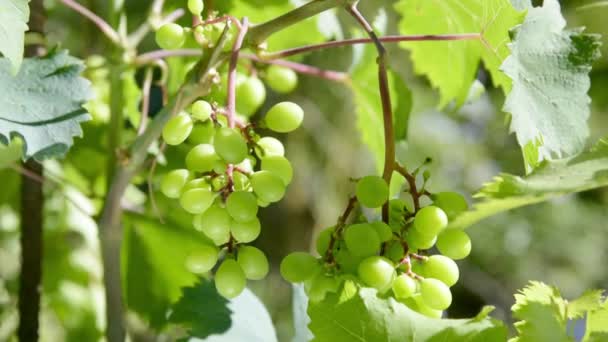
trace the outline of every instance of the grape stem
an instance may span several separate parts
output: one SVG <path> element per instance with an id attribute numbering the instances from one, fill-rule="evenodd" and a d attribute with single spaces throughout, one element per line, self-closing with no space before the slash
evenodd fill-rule
<path id="1" fill-rule="evenodd" d="M 237 72 L 236 72 L 240 50 L 243 44 L 244 38 L 248 30 L 248 20 L 246 17 L 242 19 L 242 23 L 239 28 L 239 33 L 233 45 L 229 65 L 227 85 L 227 113 L 228 125 L 231 129 L 235 127 L 236 109 L 236 80 Z"/>
<path id="2" fill-rule="evenodd" d="M 384 129 L 384 144 L 385 148 L 384 163 L 383 178 L 388 185 L 390 185 L 395 163 L 395 151 L 393 117 L 391 101 L 388 81 L 387 66 L 387 51 L 369 23 L 359 11 L 357 7 L 357 1 L 347 7 L 347 10 L 367 33 L 369 37 L 373 42 L 378 52 L 377 65 L 378 63 L 378 71 L 379 89 L 382 105 Z M 389 205 L 388 201 L 382 206 L 382 218 L 385 223 L 389 224 Z"/>
<path id="3" fill-rule="evenodd" d="M 243 54 L 242 57 L 259 63 L 272 64 L 288 68 L 298 73 L 303 74 L 309 75 L 321 78 L 332 81 L 340 82 L 344 82 L 350 79 L 349 78 L 348 74 L 343 72 L 322 69 L 314 66 L 299 63 L 286 60 L 279 59 L 271 60 L 266 60 L 252 54 Z"/>
<path id="4" fill-rule="evenodd" d="M 410 213 L 409 215 L 415 215 L 415 213 L 419 211 L 420 207 L 420 196 L 430 194 L 424 190 L 420 191 L 417 189 L 416 178 L 413 174 L 409 173 L 406 168 L 398 163 L 395 163 L 394 170 L 403 176 L 406 180 L 409 186 L 409 190 L 408 190 L 411 195 L 414 205 L 414 213 Z"/>
<path id="5" fill-rule="evenodd" d="M 324 257 L 325 261 L 329 264 L 335 263 L 335 257 L 333 251 L 336 241 L 340 239 L 343 231 L 345 227 L 346 222 L 348 218 L 354 209 L 357 203 L 357 199 L 356 196 L 351 196 L 348 201 L 347 205 L 342 215 L 339 217 L 333 232 L 331 235 L 328 247 Z"/>
<path id="6" fill-rule="evenodd" d="M 71 0 L 60 0 L 63 4 L 69 7 L 84 17 L 88 19 L 96 25 L 113 43 L 121 45 L 121 40 L 119 34 L 112 28 L 110 24 L 97 15 L 75 1 Z"/>

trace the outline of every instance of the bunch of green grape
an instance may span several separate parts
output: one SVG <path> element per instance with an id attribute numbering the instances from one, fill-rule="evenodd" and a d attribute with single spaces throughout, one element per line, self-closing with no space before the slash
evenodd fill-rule
<path id="1" fill-rule="evenodd" d="M 336 226 L 321 231 L 316 242 L 316 250 L 321 257 L 317 258 L 307 253 L 297 252 L 290 254 L 283 259 L 280 270 L 283 277 L 293 283 L 302 283 L 311 301 L 322 301 L 328 293 L 337 292 L 344 280 L 352 280 L 363 286 L 377 289 L 379 293 L 392 296 L 412 309 L 427 316 L 439 318 L 444 310 L 450 306 L 452 299 L 450 288 L 459 279 L 459 270 L 454 260 L 466 258 L 471 250 L 471 241 L 464 231 L 457 229 L 447 229 L 449 219 L 467 209 L 467 201 L 460 195 L 453 192 L 445 192 L 429 195 L 433 201 L 432 205 L 409 211 L 405 201 L 399 198 L 389 200 L 389 187 L 381 177 L 367 176 L 358 181 L 356 187 L 356 199 L 361 206 L 369 208 L 379 208 L 388 203 L 390 222 L 369 221 L 362 217 L 349 224 L 340 221 Z M 440 254 L 428 255 L 433 246 Z"/>

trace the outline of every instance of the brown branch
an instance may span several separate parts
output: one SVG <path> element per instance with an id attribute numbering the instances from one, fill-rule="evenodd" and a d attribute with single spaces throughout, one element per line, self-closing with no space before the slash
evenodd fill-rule
<path id="1" fill-rule="evenodd" d="M 354 209 L 357 203 L 357 197 L 353 196 L 349 198 L 348 203 L 342 215 L 339 217 L 333 232 L 330 238 L 329 245 L 324 257 L 325 262 L 331 264 L 335 263 L 333 251 L 336 242 L 340 239 L 347 220 L 351 213 Z"/>

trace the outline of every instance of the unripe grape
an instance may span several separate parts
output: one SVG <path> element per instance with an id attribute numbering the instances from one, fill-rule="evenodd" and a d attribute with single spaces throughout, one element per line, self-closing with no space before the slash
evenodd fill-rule
<path id="1" fill-rule="evenodd" d="M 275 91 L 282 94 L 288 93 L 293 91 L 297 86 L 298 81 L 298 77 L 296 73 L 291 69 L 284 67 L 276 65 L 271 65 L 266 71 L 266 75 L 265 79 L 268 86 Z"/>
<path id="2" fill-rule="evenodd" d="M 212 177 L 211 180 L 211 184 L 213 191 L 220 191 L 226 187 L 227 185 L 228 180 L 226 176 L 224 174 L 220 174 L 219 176 Z"/>
<path id="3" fill-rule="evenodd" d="M 248 153 L 248 149 L 246 141 L 240 133 L 230 128 L 224 127 L 218 129 L 214 137 L 214 146 L 217 154 L 228 163 L 237 164 L 244 160 Z"/>
<path id="4" fill-rule="evenodd" d="M 213 164 L 213 171 L 216 173 L 221 175 L 225 173 L 227 169 L 227 167 L 226 162 L 220 159 L 220 160 L 215 161 Z"/>
<path id="5" fill-rule="evenodd" d="M 245 81 L 238 85 L 236 90 L 237 98 L 236 108 L 239 113 L 247 117 L 249 117 L 255 113 L 259 109 L 266 99 L 266 90 L 262 81 L 255 77 L 248 77 Z"/>
<path id="6" fill-rule="evenodd" d="M 270 108 L 266 115 L 264 120 L 268 128 L 276 132 L 283 133 L 288 133 L 298 128 L 303 121 L 304 113 L 300 106 L 292 102 L 281 102 Z"/>
<path id="7" fill-rule="evenodd" d="M 188 138 L 189 142 L 195 145 L 202 144 L 212 144 L 215 132 L 214 124 L 210 120 L 205 122 L 201 122 L 194 124 L 193 128 Z"/>
<path id="8" fill-rule="evenodd" d="M 372 256 L 363 260 L 358 267 L 358 274 L 363 283 L 370 287 L 376 288 L 381 293 L 389 289 L 394 279 L 395 275 L 394 265 L 389 260 L 380 256 Z"/>
<path id="9" fill-rule="evenodd" d="M 261 225 L 259 219 L 255 218 L 253 220 L 245 222 L 241 222 L 235 221 L 232 222 L 230 231 L 237 242 L 242 243 L 247 243 L 253 241 L 260 235 L 261 229 Z"/>
<path id="10" fill-rule="evenodd" d="M 466 199 L 461 195 L 455 192 L 440 192 L 432 196 L 433 202 L 433 206 L 434 205 L 442 209 L 447 215 L 448 219 L 452 219 L 459 214 L 467 210 L 468 206 Z"/>
<path id="11" fill-rule="evenodd" d="M 327 251 L 330 243 L 331 237 L 334 231 L 334 230 L 335 229 L 332 227 L 325 229 L 320 232 L 316 240 L 316 250 L 319 255 L 323 256 Z"/>
<path id="12" fill-rule="evenodd" d="M 219 267 L 215 276 L 215 284 L 219 294 L 228 299 L 231 299 L 239 295 L 244 289 L 246 285 L 246 279 L 245 274 L 237 262 L 233 259 L 225 259 Z"/>
<path id="13" fill-rule="evenodd" d="M 424 301 L 422 295 L 418 294 L 417 294 L 413 296 L 415 303 L 416 301 L 416 306 L 415 310 L 421 314 L 431 318 L 435 318 L 438 319 L 442 317 L 443 313 L 443 311 L 430 308 Z"/>
<path id="14" fill-rule="evenodd" d="M 200 16 L 204 8 L 204 5 L 203 0 L 188 0 L 187 5 L 189 12 L 193 15 Z"/>
<path id="15" fill-rule="evenodd" d="M 393 282 L 392 288 L 395 298 L 399 299 L 411 297 L 417 290 L 417 282 L 411 277 L 405 274 L 400 274 L 402 275 L 397 276 Z"/>
<path id="16" fill-rule="evenodd" d="M 323 272 L 318 272 L 309 282 L 305 288 L 309 300 L 314 303 L 318 303 L 324 300 L 328 292 L 334 293 L 337 292 L 341 282 L 338 278 L 324 274 Z"/>
<path id="17" fill-rule="evenodd" d="M 285 193 L 285 185 L 283 182 L 283 180 L 274 174 L 268 171 L 258 171 L 253 174 L 250 178 L 250 180 L 253 190 L 258 197 L 262 200 L 266 202 L 273 203 L 278 201 L 282 199 Z"/>
<path id="18" fill-rule="evenodd" d="M 409 246 L 411 251 L 418 250 L 424 250 L 432 248 L 435 244 L 437 240 L 437 236 L 429 236 L 421 234 L 418 230 L 414 229 L 409 229 L 406 236 L 406 240 Z"/>
<path id="19" fill-rule="evenodd" d="M 168 23 L 163 25 L 156 31 L 155 38 L 158 45 L 163 49 L 167 49 L 167 50 L 180 48 L 184 44 L 185 40 L 185 36 L 184 29 L 180 25 L 173 23 Z"/>
<path id="20" fill-rule="evenodd" d="M 189 254 L 186 259 L 186 268 L 191 272 L 197 274 L 203 274 L 210 271 L 214 267 L 217 262 L 218 258 L 218 251 L 217 247 L 210 245 L 203 245 L 196 250 Z"/>
<path id="21" fill-rule="evenodd" d="M 257 201 L 255 197 L 251 192 L 243 191 L 235 191 L 229 195 L 226 201 L 226 208 L 231 217 L 236 221 L 241 222 L 248 222 L 256 219 L 258 208 Z"/>
<path id="22" fill-rule="evenodd" d="M 256 152 L 260 158 L 260 159 L 264 157 L 271 156 L 284 156 L 285 150 L 283 144 L 277 139 L 273 137 L 263 137 L 257 141 L 257 145 L 261 148 L 261 152 L 259 149 L 256 149 Z"/>
<path id="23" fill-rule="evenodd" d="M 397 241 L 393 241 L 388 245 L 385 256 L 394 262 L 398 262 L 402 260 L 405 255 L 404 247 L 402 246 L 401 242 Z"/>
<path id="24" fill-rule="evenodd" d="M 237 261 L 243 270 L 247 279 L 254 280 L 261 280 L 268 274 L 269 270 L 269 264 L 267 259 L 264 253 L 259 249 L 255 247 L 249 246 L 239 246 L 238 252 Z"/>
<path id="25" fill-rule="evenodd" d="M 249 177 L 239 172 L 235 172 L 233 175 L 233 179 L 234 187 L 236 191 L 242 191 L 247 190 L 250 186 L 250 184 Z"/>
<path id="26" fill-rule="evenodd" d="M 449 287 L 439 280 L 431 278 L 424 278 L 420 283 L 420 289 L 421 297 L 423 301 L 426 305 L 432 309 L 439 310 L 443 310 L 447 309 L 450 305 L 452 301 L 452 296 Z"/>
<path id="27" fill-rule="evenodd" d="M 161 182 L 161 191 L 166 197 L 171 198 L 179 198 L 181 194 L 182 189 L 187 182 L 189 178 L 189 174 L 188 170 L 182 169 L 176 169 L 166 174 L 163 178 Z"/>
<path id="28" fill-rule="evenodd" d="M 457 260 L 464 259 L 470 254 L 471 250 L 471 241 L 468 235 L 463 231 L 459 229 L 447 229 L 439 234 L 437 241 L 437 247 L 440 253 L 452 259 Z"/>
<path id="29" fill-rule="evenodd" d="M 201 217 L 201 231 L 217 245 L 221 245 L 229 241 L 230 237 L 230 229 L 231 219 L 226 209 L 216 204 L 207 209 Z"/>
<path id="30" fill-rule="evenodd" d="M 448 220 L 447 216 L 443 210 L 437 207 L 433 206 L 428 206 L 419 210 L 415 217 L 414 222 L 414 228 L 422 235 L 427 236 L 425 237 L 435 236 L 448 225 Z"/>
<path id="31" fill-rule="evenodd" d="M 188 169 L 197 172 L 208 172 L 212 170 L 214 166 L 217 162 L 221 161 L 220 157 L 216 154 L 214 146 L 209 144 L 199 144 L 191 149 L 186 156 L 185 162 Z"/>
<path id="32" fill-rule="evenodd" d="M 236 165 L 239 169 L 244 171 L 245 172 L 252 173 L 253 171 L 253 163 L 251 159 L 252 158 L 245 158 L 242 162 Z M 241 173 L 240 171 L 237 173 Z"/>
<path id="33" fill-rule="evenodd" d="M 162 132 L 162 136 L 165 142 L 169 145 L 178 145 L 182 143 L 187 139 L 191 132 L 193 127 L 193 123 L 189 115 L 184 112 L 180 112 L 169 120 L 165 125 Z"/>
<path id="34" fill-rule="evenodd" d="M 280 178 L 286 187 L 291 181 L 293 176 L 293 169 L 290 162 L 285 158 L 281 156 L 270 156 L 262 158 L 261 167 L 262 170 L 271 172 Z"/>
<path id="35" fill-rule="evenodd" d="M 353 255 L 363 257 L 371 256 L 375 254 L 380 250 L 381 242 L 373 226 L 367 223 L 363 223 L 361 224 L 355 224 L 346 228 L 344 235 L 345 242 L 348 249 Z"/>
<path id="36" fill-rule="evenodd" d="M 356 197 L 363 206 L 370 208 L 376 208 L 381 206 L 388 200 L 389 192 L 388 186 L 383 178 L 376 176 L 367 176 L 362 178 L 357 182 L 356 189 Z"/>
<path id="37" fill-rule="evenodd" d="M 381 242 L 385 242 L 390 240 L 393 236 L 392 230 L 389 225 L 381 221 L 371 222 L 370 224 L 375 230 Z"/>
<path id="38" fill-rule="evenodd" d="M 320 267 L 315 257 L 305 252 L 293 252 L 285 257 L 282 261 L 280 267 L 280 273 L 284 279 L 292 283 L 297 283 L 305 281 L 312 278 L 314 274 L 318 271 Z"/>
<path id="39" fill-rule="evenodd" d="M 209 190 L 200 188 L 196 188 L 183 192 L 180 198 L 180 205 L 188 212 L 192 214 L 199 214 L 205 212 L 211 205 L 215 199 L 216 194 Z"/>
<path id="40" fill-rule="evenodd" d="M 191 116 L 195 119 L 201 121 L 207 121 L 210 117 L 213 111 L 212 107 L 207 101 L 201 100 L 196 100 L 191 106 Z"/>
<path id="41" fill-rule="evenodd" d="M 202 189 L 211 190 L 211 185 L 207 179 L 205 178 L 199 178 L 188 181 L 181 190 L 182 193 L 192 189 L 198 189 L 198 188 Z"/>
<path id="42" fill-rule="evenodd" d="M 425 277 L 437 279 L 441 281 L 449 287 L 453 286 L 458 281 L 459 275 L 459 270 L 457 264 L 451 259 L 445 256 L 441 255 L 434 255 L 429 257 L 427 261 L 423 263 L 424 273 Z"/>
<path id="43" fill-rule="evenodd" d="M 400 232 L 405 223 L 404 217 L 406 212 L 406 204 L 404 200 L 397 198 L 389 200 L 389 225 L 394 232 Z"/>
<path id="44" fill-rule="evenodd" d="M 342 272 L 347 273 L 353 274 L 357 274 L 359 265 L 366 257 L 359 257 L 352 254 L 346 247 L 347 246 L 342 245 L 340 249 L 335 253 L 335 258 L 339 265 Z"/>

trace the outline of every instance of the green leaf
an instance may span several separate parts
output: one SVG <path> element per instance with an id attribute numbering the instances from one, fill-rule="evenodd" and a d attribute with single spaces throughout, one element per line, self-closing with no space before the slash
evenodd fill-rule
<path id="1" fill-rule="evenodd" d="M 467 98 L 469 90 L 475 79 L 480 61 L 482 61 L 491 74 L 494 84 L 507 91 L 511 88 L 509 79 L 499 71 L 499 66 L 509 54 L 507 45 L 510 41 L 509 30 L 523 21 L 524 14 L 516 10 L 508 0 L 449 0 L 439 1 L 417 0 L 401 0 L 396 5 L 396 9 L 402 16 L 399 26 L 400 33 L 404 35 L 419 34 L 446 34 L 483 33 L 483 43 L 479 40 L 404 42 L 400 46 L 410 50 L 415 72 L 428 77 L 433 87 L 437 88 L 441 93 L 440 107 L 445 107 L 451 100 L 456 100 L 457 105 L 462 105 Z"/>
<path id="2" fill-rule="evenodd" d="M 5 146 L 5 145 L 0 144 L 0 170 L 10 166 L 21 159 L 23 146 L 21 139 L 14 139 L 11 143 Z"/>
<path id="3" fill-rule="evenodd" d="M 586 331 L 585 336 L 583 340 L 585 342 L 595 342 L 606 341 L 605 337 L 608 337 L 608 300 L 605 300 L 602 305 L 602 307 L 597 310 L 592 311 L 587 314 Z"/>
<path id="4" fill-rule="evenodd" d="M 580 297 L 575 300 L 569 302 L 567 306 L 567 315 L 568 319 L 573 319 L 584 318 L 585 314 L 590 311 L 594 311 L 602 308 L 602 298 L 603 290 L 588 290 Z"/>
<path id="5" fill-rule="evenodd" d="M 231 327 L 231 315 L 232 311 L 227 307 L 228 301 L 218 293 L 213 282 L 205 279 L 200 279 L 199 283 L 190 287 L 184 287 L 180 299 L 173 305 L 169 319 L 170 322 L 185 326 L 188 330 L 188 334 L 193 337 L 205 338 L 213 334 L 220 334 L 225 332 Z"/>
<path id="6" fill-rule="evenodd" d="M 11 63 L 10 74 L 16 75 L 22 63 L 24 50 L 24 39 L 25 33 L 28 29 L 27 23 L 29 19 L 29 8 L 28 6 L 29 0 L 0 0 L 0 43 L 0 51 Z"/>
<path id="7" fill-rule="evenodd" d="M 362 139 L 376 158 L 376 165 L 378 170 L 382 170 L 384 159 L 384 132 L 382 104 L 379 91 L 378 66 L 376 62 L 377 52 L 373 46 L 369 45 L 361 51 L 360 59 L 352 71 L 352 88 L 357 110 L 357 126 L 362 135 Z M 399 75 L 389 70 L 389 83 L 393 114 L 393 122 L 395 134 L 395 141 L 405 140 L 407 134 L 409 118 L 412 107 L 412 95 L 408 87 Z"/>
<path id="8" fill-rule="evenodd" d="M 193 285 L 198 281 L 198 277 L 189 271 L 186 266 L 187 257 L 201 247 L 211 243 L 202 234 L 191 229 L 185 228 L 170 222 L 162 224 L 154 218 L 149 218 L 136 214 L 130 213 L 124 216 L 125 228 L 125 236 L 123 242 L 123 288 L 125 292 L 126 302 L 128 306 L 150 322 L 153 327 L 159 328 L 165 325 L 167 321 L 167 312 L 180 297 L 182 287 Z"/>
<path id="9" fill-rule="evenodd" d="M 511 340 L 513 342 L 536 342 L 543 341 L 564 342 L 575 341 L 567 335 L 566 301 L 561 296 L 558 290 L 555 288 L 539 282 L 531 282 L 528 286 L 515 295 L 516 302 L 512 308 L 513 316 L 520 321 L 515 323 L 515 327 L 518 333 L 517 337 Z"/>
<path id="10" fill-rule="evenodd" d="M 64 155 L 72 144 L 74 136 L 80 136 L 82 132 L 80 123 L 89 119 L 89 114 L 81 107 L 92 95 L 89 81 L 79 76 L 83 68 L 82 62 L 68 55 L 65 51 L 49 53 L 46 57 L 26 59 L 16 77 L 10 76 L 10 66 L 7 59 L 0 59 L 0 128 L 0 142 L 6 144 L 13 136 L 20 136 L 24 142 L 24 159 L 32 157 L 38 160 Z"/>
<path id="11" fill-rule="evenodd" d="M 515 38 L 511 46 L 511 56 L 506 59 L 501 68 L 513 81 L 513 89 L 506 99 L 504 110 L 512 115 L 511 131 L 515 132 L 520 146 L 527 146 L 530 142 L 539 143 L 538 159 L 550 159 L 553 154 L 561 157 L 578 153 L 582 150 L 589 134 L 587 123 L 590 99 L 587 94 L 590 86 L 589 73 L 591 69 L 591 63 L 599 57 L 599 36 L 583 34 L 582 29 L 565 30 L 566 22 L 561 13 L 559 2 L 555 0 L 548 0 L 540 7 L 530 9 L 524 23 L 515 30 Z M 528 148 L 524 150 L 525 158 L 528 162 L 538 156 Z"/>
<path id="12" fill-rule="evenodd" d="M 601 140 L 598 144 L 589 151 L 576 156 L 558 160 L 544 161 L 530 174 L 524 177 L 503 173 L 496 177 L 493 182 L 488 183 L 474 196 L 482 200 L 475 204 L 472 210 L 463 213 L 454 219 L 450 224 L 451 228 L 466 228 L 483 219 L 501 212 L 523 206 L 542 202 L 561 195 L 588 190 L 601 187 L 608 186 L 608 140 Z"/>
<path id="13" fill-rule="evenodd" d="M 229 302 L 228 307 L 233 313 L 231 318 L 232 322 L 230 329 L 221 335 L 213 335 L 204 340 L 204 342 L 234 342 L 238 341 L 267 342 L 277 342 L 276 334 L 272 320 L 264 305 L 249 289 L 245 289 L 241 294 Z"/>
<path id="14" fill-rule="evenodd" d="M 312 341 L 319 342 L 350 342 L 354 341 L 367 342 L 387 341 L 428 342 L 451 341 L 480 341 L 491 342 L 506 341 L 506 329 L 500 322 L 487 317 L 486 310 L 480 316 L 470 319 L 432 319 L 417 313 L 392 298 L 384 299 L 378 297 L 375 290 L 368 288 L 359 289 L 351 282 L 347 282 L 340 294 L 329 294 L 325 300 L 319 303 L 311 303 L 308 310 L 311 320 L 309 327 L 315 336 Z"/>

